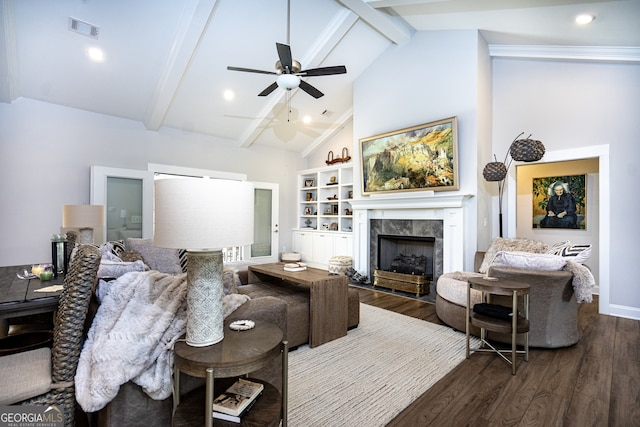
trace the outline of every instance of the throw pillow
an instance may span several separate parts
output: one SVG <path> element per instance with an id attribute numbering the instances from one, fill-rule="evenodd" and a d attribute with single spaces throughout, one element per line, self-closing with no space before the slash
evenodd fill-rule
<path id="1" fill-rule="evenodd" d="M 569 241 L 553 244 L 547 253 L 564 257 L 568 261 L 572 261 L 581 264 L 585 263 L 588 259 L 590 257 L 592 245 L 588 244 L 583 244 L 577 245 L 573 244 Z"/>
<path id="2" fill-rule="evenodd" d="M 563 257 L 555 255 L 542 253 L 536 253 L 513 251 L 499 251 L 496 255 L 491 266 L 516 268 L 530 270 L 555 271 L 561 270 L 565 266 L 566 262 Z"/>
<path id="3" fill-rule="evenodd" d="M 496 255 L 500 251 L 518 251 L 534 253 L 543 253 L 547 251 L 548 247 L 545 243 L 526 239 L 511 239 L 497 238 L 493 240 L 492 244 L 485 254 L 484 258 L 479 270 L 480 273 L 486 274 Z"/>
<path id="4" fill-rule="evenodd" d="M 152 238 L 128 238 L 127 242 L 130 249 L 140 254 L 150 269 L 169 274 L 182 274 L 182 269 L 180 262 L 179 253 L 178 249 L 162 248 L 154 246 Z"/>

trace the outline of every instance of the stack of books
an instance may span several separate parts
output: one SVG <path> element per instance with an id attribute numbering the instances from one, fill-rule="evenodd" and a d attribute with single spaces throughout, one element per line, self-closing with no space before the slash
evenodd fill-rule
<path id="1" fill-rule="evenodd" d="M 240 423 L 242 418 L 253 405 L 258 397 L 262 392 L 264 388 L 263 384 L 242 378 L 240 378 L 223 393 L 214 399 L 213 404 L 213 418 Z"/>
<path id="2" fill-rule="evenodd" d="M 285 272 L 286 271 L 294 272 L 299 271 L 303 271 L 307 269 L 307 267 L 306 263 L 298 262 L 296 263 L 285 263 L 283 268 Z"/>

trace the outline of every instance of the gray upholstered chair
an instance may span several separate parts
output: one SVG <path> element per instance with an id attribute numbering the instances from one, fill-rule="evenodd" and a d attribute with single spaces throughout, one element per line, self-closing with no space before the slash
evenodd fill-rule
<path id="1" fill-rule="evenodd" d="M 579 332 L 577 322 L 578 307 L 572 285 L 573 274 L 568 271 L 540 271 L 492 266 L 488 272 L 489 276 L 524 282 L 531 285 L 529 297 L 530 319 L 529 345 L 533 347 L 552 348 L 571 346 L 579 341 Z M 467 281 L 461 277 L 456 279 L 456 275 L 472 274 L 483 276 L 479 273 L 454 273 L 441 276 L 437 283 L 436 310 L 437 316 L 446 324 L 461 331 L 465 331 L 466 301 Z M 502 343 L 511 343 L 510 334 L 489 333 L 489 338 Z M 485 252 L 477 252 L 474 266 L 478 272 Z M 471 295 L 472 303 L 481 301 L 479 292 L 474 290 Z M 492 302 L 508 305 L 510 301 L 498 296 Z M 472 326 L 470 332 L 474 335 L 480 335 L 480 329 Z M 523 344 L 523 336 L 519 335 L 517 339 L 518 344 Z"/>
<path id="2" fill-rule="evenodd" d="M 55 318 L 53 344 L 51 349 L 47 347 L 0 357 L 0 405 L 22 404 L 27 405 L 53 405 L 64 412 L 65 426 L 74 426 L 76 404 L 74 379 L 83 342 L 86 315 L 96 280 L 101 257 L 99 249 L 89 245 L 81 245 L 70 263 L 68 272 L 65 276 L 64 284 Z"/>

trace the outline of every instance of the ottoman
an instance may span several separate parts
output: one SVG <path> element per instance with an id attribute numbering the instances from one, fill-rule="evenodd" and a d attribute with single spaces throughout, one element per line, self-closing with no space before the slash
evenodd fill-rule
<path id="1" fill-rule="evenodd" d="M 340 275 L 344 275 L 348 269 L 352 267 L 352 257 L 348 256 L 332 256 L 329 260 L 328 270 L 330 274 Z"/>

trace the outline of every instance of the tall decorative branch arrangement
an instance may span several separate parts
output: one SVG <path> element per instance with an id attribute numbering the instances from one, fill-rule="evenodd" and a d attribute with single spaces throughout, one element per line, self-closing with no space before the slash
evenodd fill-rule
<path id="1" fill-rule="evenodd" d="M 506 177 L 509 169 L 513 161 L 533 162 L 539 160 L 544 156 L 545 148 L 543 144 L 538 140 L 530 139 L 531 135 L 524 139 L 519 139 L 525 132 L 521 132 L 513 141 L 508 149 L 503 162 L 499 162 L 494 154 L 495 161 L 488 163 L 483 170 L 483 175 L 486 180 L 492 182 L 498 182 L 499 200 L 499 235 L 503 238 L 502 203 Z"/>

